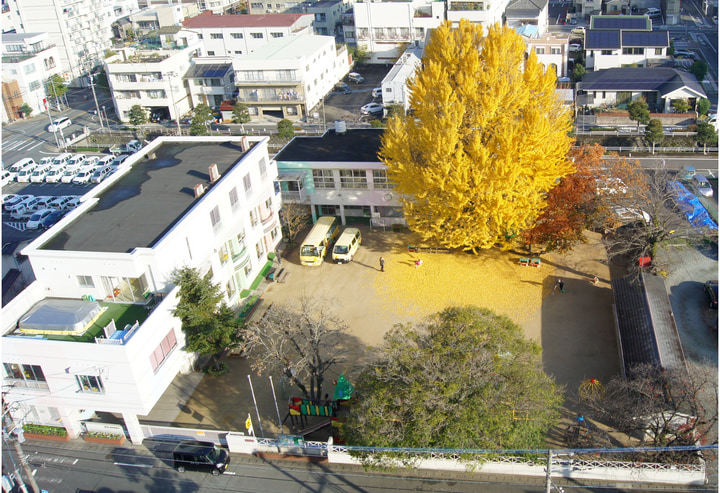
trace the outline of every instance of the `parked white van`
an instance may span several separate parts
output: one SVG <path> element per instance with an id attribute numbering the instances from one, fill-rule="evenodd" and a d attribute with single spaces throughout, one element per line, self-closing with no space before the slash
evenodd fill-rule
<path id="1" fill-rule="evenodd" d="M 362 239 L 360 230 L 356 228 L 346 228 L 342 233 L 333 247 L 332 256 L 333 261 L 340 263 L 346 263 L 352 261 L 355 254 L 360 246 Z"/>
<path id="2" fill-rule="evenodd" d="M 25 168 L 29 166 L 35 166 L 35 161 L 30 158 L 26 158 L 20 160 L 12 165 L 8 170 L 11 175 L 10 180 L 17 179 L 17 174 Z"/>
<path id="3" fill-rule="evenodd" d="M 90 179 L 90 183 L 99 183 L 103 181 L 113 170 L 110 166 L 106 166 L 101 168 L 97 168 L 92 175 Z"/>
<path id="4" fill-rule="evenodd" d="M 72 155 L 67 164 L 69 168 L 71 168 L 75 167 L 75 168 L 79 167 L 82 163 L 87 157 L 85 154 L 75 154 L 73 155 Z"/>
<path id="5" fill-rule="evenodd" d="M 37 197 L 32 197 L 16 204 L 9 209 L 9 211 L 14 218 L 18 219 L 28 214 L 34 210 L 37 206 L 41 199 Z"/>
<path id="6" fill-rule="evenodd" d="M 64 153 L 57 156 L 53 159 L 53 165 L 64 165 L 66 166 L 68 162 L 71 158 L 72 154 L 68 153 Z"/>
<path id="7" fill-rule="evenodd" d="M 37 162 L 36 164 L 33 160 L 32 164 L 27 165 L 18 172 L 16 178 L 18 182 L 25 183 L 29 182 L 31 177 L 34 170 L 37 166 Z"/>
<path id="8" fill-rule="evenodd" d="M 115 160 L 115 156 L 113 155 L 103 155 L 95 164 L 96 168 L 101 168 L 107 166 L 108 166 Z"/>
<path id="9" fill-rule="evenodd" d="M 52 166 L 49 164 L 38 164 L 33 170 L 32 174 L 30 176 L 30 182 L 35 183 L 40 183 L 44 181 L 47 173 Z"/>
<path id="10" fill-rule="evenodd" d="M 48 170 L 45 176 L 45 181 L 48 183 L 59 183 L 65 170 L 65 167 L 62 165 L 53 165 Z"/>
<path id="11" fill-rule="evenodd" d="M 705 197 L 712 197 L 714 192 L 712 187 L 708 179 L 704 175 L 700 174 L 695 174 L 691 180 L 693 185 L 700 194 Z"/>

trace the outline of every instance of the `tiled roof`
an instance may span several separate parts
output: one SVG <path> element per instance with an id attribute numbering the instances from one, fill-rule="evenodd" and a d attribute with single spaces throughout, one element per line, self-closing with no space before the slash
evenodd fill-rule
<path id="1" fill-rule="evenodd" d="M 689 73 L 666 67 L 641 68 L 629 67 L 605 69 L 583 75 L 582 81 L 577 89 L 587 91 L 658 91 L 661 96 L 682 88 L 686 88 L 704 96 L 705 92 L 694 76 Z"/>
<path id="2" fill-rule="evenodd" d="M 299 19 L 308 14 L 262 14 L 256 15 L 248 14 L 214 15 L 209 10 L 199 15 L 183 21 L 183 26 L 190 29 L 197 28 L 242 28 L 265 27 L 289 27 L 296 23 Z"/>

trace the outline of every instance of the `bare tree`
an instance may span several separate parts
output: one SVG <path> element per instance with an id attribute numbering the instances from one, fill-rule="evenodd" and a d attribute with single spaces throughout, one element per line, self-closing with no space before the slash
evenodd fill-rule
<path id="1" fill-rule="evenodd" d="M 254 358 L 253 369 L 259 372 L 263 371 L 280 372 L 302 391 L 305 397 L 312 400 L 319 400 L 322 396 L 322 388 L 325 371 L 342 361 L 348 347 L 342 341 L 348 326 L 329 308 L 334 305 L 328 300 L 311 297 L 303 295 L 298 301 L 291 302 L 286 306 L 273 305 L 259 322 L 249 324 L 242 332 L 247 343 L 246 350 L 250 356 Z"/>
<path id="2" fill-rule="evenodd" d="M 607 385 L 604 397 L 586 402 L 598 419 L 612 425 L 620 431 L 640 437 L 644 445 L 653 446 L 678 446 L 717 441 L 718 403 L 717 370 L 712 364 L 690 362 L 686 369 L 665 370 L 657 366 L 642 364 L 630 369 L 626 379 L 616 375 Z"/>
<path id="3" fill-rule="evenodd" d="M 692 226 L 678 206 L 678 190 L 670 184 L 676 177 L 665 169 L 634 171 L 631 179 L 622 182 L 617 193 L 607 194 L 603 197 L 598 212 L 599 220 L 605 224 L 605 229 L 610 232 L 604 238 L 610 257 L 632 258 L 631 270 L 637 267 L 636 258 L 654 255 L 656 246 L 671 237 L 678 237 L 685 231 L 689 231 Z M 699 234 L 684 235 L 691 239 L 695 238 L 699 240 L 703 237 L 703 229 L 695 228 Z"/>
<path id="4" fill-rule="evenodd" d="M 285 202 L 280 211 L 280 219 L 283 230 L 283 234 L 287 238 L 290 245 L 294 245 L 297 236 L 311 218 L 311 214 L 307 205 L 291 202 Z"/>

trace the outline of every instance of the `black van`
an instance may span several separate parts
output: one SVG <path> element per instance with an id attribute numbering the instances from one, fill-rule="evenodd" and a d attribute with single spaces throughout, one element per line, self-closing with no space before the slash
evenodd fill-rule
<path id="1" fill-rule="evenodd" d="M 214 475 L 218 475 L 224 472 L 228 467 L 230 460 L 229 455 L 227 451 L 218 447 L 213 442 L 189 441 L 181 441 L 176 447 L 173 453 L 174 467 L 178 472 L 182 473 L 188 470 L 206 471 L 210 472 Z"/>

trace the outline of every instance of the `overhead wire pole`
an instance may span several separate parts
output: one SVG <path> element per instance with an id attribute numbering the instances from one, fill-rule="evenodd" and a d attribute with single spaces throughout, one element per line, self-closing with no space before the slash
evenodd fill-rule
<path id="1" fill-rule="evenodd" d="M 91 87 L 98 116 L 100 123 L 101 130 L 104 128 L 101 115 L 100 114 L 100 110 L 97 99 L 95 89 L 95 75 L 93 74 L 89 74 L 90 85 Z"/>
<path id="2" fill-rule="evenodd" d="M 50 106 L 48 101 L 47 100 L 47 92 L 46 95 L 45 101 L 43 105 L 46 109 L 49 120 L 50 125 L 54 124 L 53 123 L 51 115 L 49 106 Z M 56 142 L 56 146 L 60 149 L 62 148 L 58 139 L 58 135 L 57 131 L 53 132 Z M 39 100 L 39 95 L 38 98 Z"/>
<path id="3" fill-rule="evenodd" d="M 32 493 L 41 493 L 41 490 L 36 482 L 32 471 L 21 446 L 21 439 L 24 441 L 22 437 L 22 431 L 17 435 L 15 439 L 11 438 L 16 427 L 14 420 L 10 414 L 10 410 L 3 398 L 3 414 L 2 418 L 3 430 L 3 440 L 7 443 L 9 441 L 13 442 L 14 447 L 19 460 L 23 468 L 29 484 L 32 489 Z M 28 493 L 27 487 L 13 460 L 15 467 L 15 474 L 20 483 L 20 486 L 23 492 Z M 9 429 L 8 423 L 13 427 Z M 10 453 L 11 459 L 13 454 Z"/>

